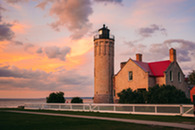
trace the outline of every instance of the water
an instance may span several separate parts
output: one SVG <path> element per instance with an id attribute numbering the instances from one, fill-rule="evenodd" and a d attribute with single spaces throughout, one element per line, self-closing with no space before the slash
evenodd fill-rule
<path id="1" fill-rule="evenodd" d="M 22 106 L 26 103 L 46 103 L 46 99 L 45 98 L 42 98 L 38 99 L 0 99 L 0 108 L 17 108 L 18 106 Z M 93 99 L 83 99 L 83 103 L 93 103 Z M 66 99 L 66 103 L 70 103 L 71 101 L 71 99 Z"/>

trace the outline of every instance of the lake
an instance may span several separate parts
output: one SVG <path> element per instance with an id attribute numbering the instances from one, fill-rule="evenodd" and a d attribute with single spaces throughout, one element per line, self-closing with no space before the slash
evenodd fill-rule
<path id="1" fill-rule="evenodd" d="M 38 98 L 36 99 L 0 99 L 0 108 L 15 108 L 19 106 L 24 105 L 26 103 L 46 103 L 46 98 Z M 83 103 L 93 103 L 93 99 L 91 98 L 83 98 Z M 67 98 L 66 100 L 66 104 L 67 102 L 69 103 L 71 102 L 71 98 Z"/>

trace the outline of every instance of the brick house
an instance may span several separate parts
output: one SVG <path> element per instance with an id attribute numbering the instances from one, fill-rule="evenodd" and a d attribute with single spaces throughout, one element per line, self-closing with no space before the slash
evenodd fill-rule
<path id="1" fill-rule="evenodd" d="M 157 84 L 161 85 L 165 84 L 166 85 L 174 85 L 176 88 L 182 90 L 188 97 L 187 85 L 185 81 L 185 76 L 176 60 L 176 50 L 172 48 L 169 50 L 170 56 L 170 60 L 161 61 L 155 62 L 151 62 L 147 63 L 142 61 L 142 54 L 136 54 L 136 60 L 130 59 L 126 62 L 122 62 L 121 64 L 121 68 L 118 73 L 114 76 L 114 83 L 113 87 L 114 93 L 114 102 L 117 102 L 118 98 L 117 93 L 121 92 L 124 89 L 130 88 L 133 90 L 141 89 L 142 90 L 148 90 L 149 87 L 153 87 Z"/>

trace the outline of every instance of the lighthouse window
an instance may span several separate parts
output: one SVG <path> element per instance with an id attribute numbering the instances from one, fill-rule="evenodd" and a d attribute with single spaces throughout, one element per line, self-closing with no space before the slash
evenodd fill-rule
<path id="1" fill-rule="evenodd" d="M 102 34 L 102 30 L 100 30 L 99 32 L 100 36 Z"/>
<path id="2" fill-rule="evenodd" d="M 130 70 L 128 74 L 129 78 L 129 81 L 133 79 L 133 72 L 131 71 Z"/>

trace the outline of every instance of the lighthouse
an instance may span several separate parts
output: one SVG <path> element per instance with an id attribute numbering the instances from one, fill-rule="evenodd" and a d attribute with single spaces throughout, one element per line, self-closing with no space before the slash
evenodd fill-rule
<path id="1" fill-rule="evenodd" d="M 103 27 L 98 30 L 98 34 L 94 36 L 94 103 L 113 103 L 113 85 L 114 67 L 114 36 L 112 35 L 110 35 L 110 30 L 104 24 Z"/>

